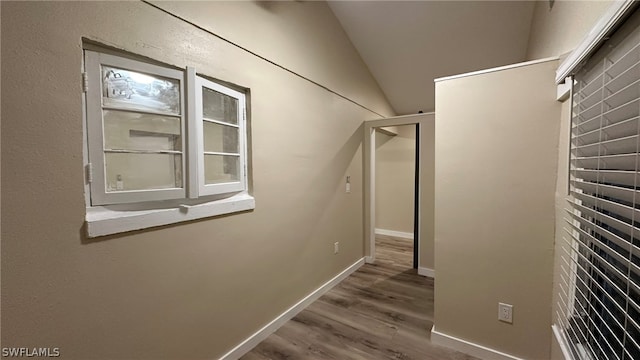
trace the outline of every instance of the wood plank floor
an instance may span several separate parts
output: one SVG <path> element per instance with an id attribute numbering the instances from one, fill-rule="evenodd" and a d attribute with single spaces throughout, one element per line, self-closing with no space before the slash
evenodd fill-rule
<path id="1" fill-rule="evenodd" d="M 420 276 L 411 268 L 412 258 L 412 241 L 379 235 L 376 241 L 376 264 L 366 264 L 305 309 L 245 355 L 241 360 L 290 359 L 357 359 L 368 360 L 383 359 L 422 360 L 437 359 L 474 360 L 475 358 L 430 343 L 430 330 L 433 324 L 433 280 Z"/>

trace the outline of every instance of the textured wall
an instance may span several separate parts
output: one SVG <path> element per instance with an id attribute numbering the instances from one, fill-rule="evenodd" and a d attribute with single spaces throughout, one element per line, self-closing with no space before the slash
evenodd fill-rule
<path id="1" fill-rule="evenodd" d="M 435 325 L 436 331 L 525 359 L 547 359 L 550 352 L 554 224 L 554 194 L 556 186 L 560 105 L 555 99 L 554 76 L 558 61 L 542 63 L 443 81 L 436 83 L 435 166 L 435 268 L 437 279 L 435 290 Z M 513 304 L 513 324 L 499 322 L 497 318 L 498 301 Z"/>
<path id="2" fill-rule="evenodd" d="M 553 8 L 549 9 L 549 1 L 536 1 L 527 52 L 527 59 L 532 60 L 563 55 L 573 50 L 588 33 L 597 21 L 611 4 L 612 0 L 587 1 L 555 0 Z"/>
<path id="3" fill-rule="evenodd" d="M 369 107 L 385 116 L 392 110 L 386 101 L 379 101 L 382 94 L 377 82 L 371 75 L 331 10 L 324 2 L 311 2 L 304 4 L 279 1 L 219 1 L 203 3 L 202 1 L 153 1 L 154 4 L 236 43 L 263 57 L 282 65 L 297 73 Z"/>
<path id="4" fill-rule="evenodd" d="M 362 229 L 362 121 L 379 117 L 374 113 L 158 9 L 140 2 L 1 2 L 2 70 L 2 346 L 59 347 L 63 358 L 86 359 L 214 359 L 223 354 L 326 281 L 363 256 Z M 202 73 L 249 88 L 251 99 L 252 178 L 256 205 L 255 211 L 91 240 L 84 239 L 83 142 L 81 77 L 83 37 L 182 68 L 192 64 Z M 255 40 L 274 47 L 293 46 L 289 39 L 304 35 L 303 47 L 277 60 L 284 67 L 307 60 L 315 82 L 332 85 L 336 69 L 315 65 L 320 55 L 348 68 L 361 61 L 342 33 L 331 30 L 337 23 L 324 3 L 243 3 L 233 16 L 249 16 L 254 28 L 269 29 L 270 38 Z M 389 105 L 367 72 L 340 74 L 343 86 L 335 89 L 384 115 L 392 115 Z M 301 27 L 294 33 L 276 31 L 278 21 L 296 23 Z M 223 25 L 231 37 L 245 25 L 231 21 Z M 344 178 L 351 175 L 352 194 L 344 194 Z M 206 3 L 198 5 L 229 10 L 232 4 Z M 305 51 L 324 44 L 328 50 L 319 55 Z M 334 241 L 341 241 L 340 254 L 333 255 Z M 177 11 L 182 5 L 170 4 Z"/>

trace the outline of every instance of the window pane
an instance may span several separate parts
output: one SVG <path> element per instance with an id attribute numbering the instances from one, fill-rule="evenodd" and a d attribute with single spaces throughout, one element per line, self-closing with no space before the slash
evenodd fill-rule
<path id="1" fill-rule="evenodd" d="M 106 192 L 137 190 L 163 189 L 170 188 L 182 188 L 182 156 L 171 154 L 148 154 L 126 153 L 105 153 L 106 181 Z"/>
<path id="2" fill-rule="evenodd" d="M 205 155 L 204 161 L 205 163 L 205 184 L 214 184 L 232 182 L 237 182 L 240 178 L 240 172 L 239 157 L 237 156 L 221 155 Z"/>
<path id="3" fill-rule="evenodd" d="M 238 123 L 238 100 L 229 96 L 207 88 L 203 88 L 203 114 L 205 118 L 224 122 L 237 125 Z"/>
<path id="4" fill-rule="evenodd" d="M 203 122 L 204 134 L 204 152 L 211 152 L 239 153 L 239 140 L 238 135 L 239 129 L 235 127 L 227 126 L 215 123 L 205 121 Z"/>
<path id="5" fill-rule="evenodd" d="M 180 114 L 180 84 L 178 80 L 165 78 L 158 76 L 145 74 L 138 72 L 106 66 L 102 66 L 102 82 L 103 105 L 105 106 L 129 109 L 165 112 L 176 114 Z"/>
<path id="6" fill-rule="evenodd" d="M 104 110 L 104 143 L 105 149 L 138 150 L 149 150 L 153 151 L 164 150 L 169 150 L 182 151 L 182 142 L 180 118 L 176 117 L 135 113 L 123 111 Z"/>

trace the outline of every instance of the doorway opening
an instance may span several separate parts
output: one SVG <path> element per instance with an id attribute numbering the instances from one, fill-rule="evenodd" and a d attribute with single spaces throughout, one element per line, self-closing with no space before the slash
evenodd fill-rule
<path id="1" fill-rule="evenodd" d="M 375 168 L 374 172 L 375 182 L 375 226 L 375 251 L 374 256 L 378 263 L 384 263 L 389 266 L 404 268 L 418 268 L 418 240 L 416 228 L 417 218 L 415 193 L 417 193 L 416 188 L 419 184 L 417 177 L 418 144 L 417 137 L 419 124 L 379 127 L 374 129 L 375 145 Z"/>
<path id="2" fill-rule="evenodd" d="M 377 223 L 376 174 L 376 152 L 377 142 L 376 137 L 381 128 L 407 126 L 413 127 L 415 131 L 414 183 L 413 190 L 413 230 L 411 235 L 413 239 L 411 268 L 418 268 L 418 274 L 430 277 L 434 275 L 433 264 L 433 218 L 434 214 L 433 203 L 433 169 L 434 165 L 433 142 L 435 113 L 425 113 L 377 120 L 366 121 L 364 125 L 364 205 L 364 234 L 365 262 L 374 263 L 376 259 L 376 228 L 380 234 L 382 229 Z"/>

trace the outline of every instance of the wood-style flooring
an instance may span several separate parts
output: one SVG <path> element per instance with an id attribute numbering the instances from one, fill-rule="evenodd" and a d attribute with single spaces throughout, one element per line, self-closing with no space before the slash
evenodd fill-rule
<path id="1" fill-rule="evenodd" d="M 242 360 L 289 359 L 350 359 L 373 360 L 377 359 L 426 360 L 474 360 L 469 356 L 430 343 L 430 330 L 433 324 L 433 280 L 418 275 L 412 267 L 412 241 L 379 235 L 376 241 L 376 264 L 366 264 L 305 309 L 241 358 Z"/>

